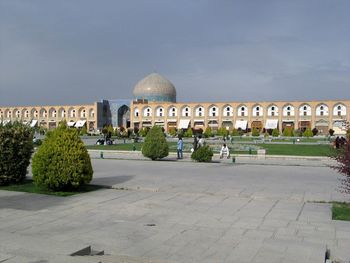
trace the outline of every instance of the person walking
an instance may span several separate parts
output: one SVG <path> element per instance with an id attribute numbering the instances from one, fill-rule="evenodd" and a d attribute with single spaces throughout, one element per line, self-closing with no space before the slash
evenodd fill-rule
<path id="1" fill-rule="evenodd" d="M 177 159 L 182 159 L 183 157 L 183 142 L 182 137 L 179 137 L 177 144 Z"/>

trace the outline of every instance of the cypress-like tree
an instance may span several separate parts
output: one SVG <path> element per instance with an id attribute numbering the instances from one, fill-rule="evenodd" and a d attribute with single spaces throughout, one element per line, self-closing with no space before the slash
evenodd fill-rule
<path id="1" fill-rule="evenodd" d="M 160 159 L 165 157 L 168 156 L 169 152 L 169 148 L 164 134 L 161 127 L 157 126 L 153 126 L 149 131 L 146 136 L 145 141 L 142 147 L 142 153 L 144 156 L 154 160 Z"/>
<path id="2" fill-rule="evenodd" d="M 26 177 L 27 169 L 30 163 L 30 158 L 33 151 L 33 134 L 34 130 L 27 125 L 25 125 L 19 122 L 15 122 L 13 123 L 9 123 L 5 125 L 0 124 L 0 185 L 5 185 L 13 183 L 20 183 Z"/>
<path id="3" fill-rule="evenodd" d="M 91 181 L 93 173 L 90 157 L 86 149 L 84 144 L 80 138 L 77 130 L 68 128 L 65 122 L 62 122 L 58 128 L 53 131 L 48 132 L 46 138 L 33 158 L 32 165 L 33 180 L 37 185 L 45 187 L 52 190 L 62 190 L 75 189 L 82 185 Z"/>

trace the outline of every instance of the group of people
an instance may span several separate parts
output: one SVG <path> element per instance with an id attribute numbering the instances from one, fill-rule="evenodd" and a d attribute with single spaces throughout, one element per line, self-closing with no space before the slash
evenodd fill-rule
<path id="1" fill-rule="evenodd" d="M 197 139 L 197 136 L 194 136 L 193 149 L 192 147 L 191 152 L 193 152 L 197 150 L 200 147 L 204 146 L 205 142 L 203 138 L 200 135 Z M 183 140 L 181 136 L 179 136 L 177 144 L 177 159 L 183 159 Z"/>
<path id="2" fill-rule="evenodd" d="M 345 138 L 344 137 L 340 137 L 338 135 L 334 141 L 334 148 L 339 149 L 343 147 L 347 142 Z"/>
<path id="3" fill-rule="evenodd" d="M 204 139 L 200 136 L 199 137 L 195 136 L 194 135 L 193 149 L 192 147 L 191 152 L 193 152 L 197 150 L 199 148 L 205 145 L 205 143 Z M 177 159 L 183 159 L 183 140 L 181 136 L 179 136 L 177 144 Z M 225 155 L 228 159 L 230 156 L 230 154 L 229 149 L 226 144 L 226 143 L 224 143 L 221 148 L 220 153 L 220 159 L 222 159 Z M 225 140 L 223 141 L 225 142 Z"/>

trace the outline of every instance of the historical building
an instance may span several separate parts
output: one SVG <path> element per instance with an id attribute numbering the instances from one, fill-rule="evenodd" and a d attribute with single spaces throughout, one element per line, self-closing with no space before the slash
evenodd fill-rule
<path id="1" fill-rule="evenodd" d="M 344 127 L 345 122 L 350 120 L 349 114 L 350 100 L 300 101 L 242 102 L 206 102 L 176 103 L 176 91 L 174 85 L 159 74 L 153 73 L 142 80 L 134 87 L 134 99 L 131 104 L 131 128 L 137 128 L 150 127 L 154 125 L 162 126 L 166 130 L 172 128 L 183 129 L 192 128 L 205 130 L 208 126 L 215 130 L 221 127 L 231 130 L 234 128 L 248 131 L 254 127 L 258 130 L 278 128 L 282 132 L 288 126 L 294 129 L 317 128 L 320 134 L 328 134 L 328 130 L 332 128 L 336 134 L 342 134 L 345 132 Z"/>
<path id="2" fill-rule="evenodd" d="M 320 134 L 328 134 L 328 130 L 332 128 L 336 134 L 345 134 L 345 122 L 350 120 L 350 100 L 299 101 L 241 102 L 196 102 L 186 103 L 176 102 L 176 90 L 174 85 L 168 80 L 156 73 L 152 73 L 137 83 L 133 91 L 133 100 L 104 100 L 87 105 L 55 106 L 32 106 L 0 107 L 0 121 L 4 123 L 16 120 L 22 121 L 33 126 L 42 126 L 51 129 L 56 127 L 61 120 L 66 120 L 69 126 L 80 128 L 85 126 L 90 130 L 99 130 L 105 125 L 110 125 L 114 127 L 137 128 L 150 127 L 157 124 L 167 131 L 171 128 L 182 129 L 194 128 L 205 130 L 208 126 L 215 130 L 222 127 L 230 131 L 234 128 L 248 131 L 254 127 L 259 130 L 271 130 L 277 128 L 282 132 L 286 126 L 294 129 L 317 128 Z"/>

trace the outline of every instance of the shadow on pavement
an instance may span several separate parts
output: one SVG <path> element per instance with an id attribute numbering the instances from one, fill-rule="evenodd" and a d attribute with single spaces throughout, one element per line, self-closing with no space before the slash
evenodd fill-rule
<path id="1" fill-rule="evenodd" d="M 123 183 L 132 179 L 136 176 L 134 175 L 123 175 L 121 176 L 114 176 L 108 177 L 94 178 L 91 183 L 97 185 L 110 186 L 114 186 L 112 185 Z"/>

